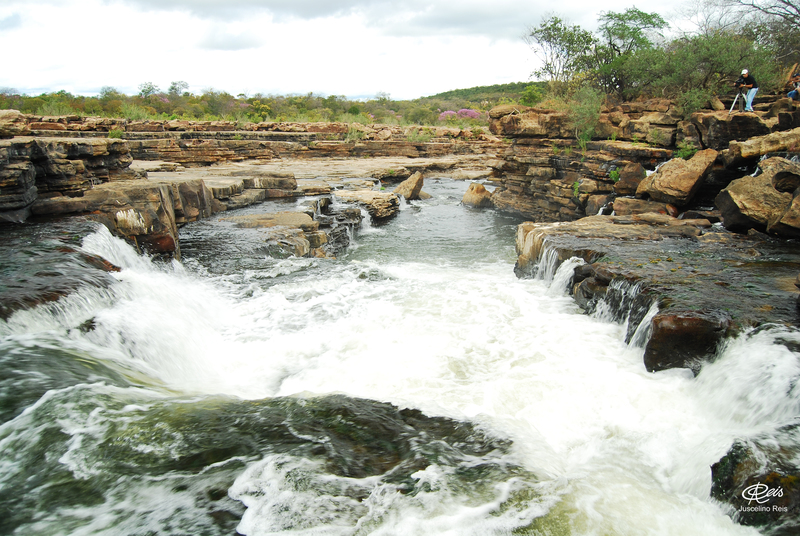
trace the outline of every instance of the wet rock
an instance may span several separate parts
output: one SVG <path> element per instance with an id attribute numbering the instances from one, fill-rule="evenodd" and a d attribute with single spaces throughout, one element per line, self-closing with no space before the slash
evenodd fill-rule
<path id="1" fill-rule="evenodd" d="M 683 206 L 689 202 L 700 187 L 702 182 L 717 158 L 717 151 L 709 149 L 697 152 L 689 161 L 679 158 L 674 158 L 663 165 L 654 173 L 642 181 L 637 188 L 637 196 L 642 197 L 649 196 L 652 200 Z"/>
<path id="2" fill-rule="evenodd" d="M 394 194 L 402 196 L 407 200 L 415 200 L 419 199 L 419 195 L 424 184 L 423 174 L 419 172 L 416 172 L 412 175 L 393 190 Z"/>
<path id="3" fill-rule="evenodd" d="M 703 362 L 710 360 L 715 356 L 719 344 L 728 336 L 732 321 L 728 315 L 720 312 L 687 311 L 683 312 L 669 312 L 655 315 L 651 323 L 651 334 L 645 349 L 644 363 L 647 370 L 653 372 L 673 368 L 689 368 L 696 372 L 700 370 Z"/>
<path id="4" fill-rule="evenodd" d="M 335 197 L 343 202 L 355 203 L 365 208 L 372 218 L 380 220 L 395 216 L 399 208 L 399 198 L 393 193 L 383 192 L 372 190 L 357 190 L 355 191 L 338 191 L 334 192 Z"/>
<path id="5" fill-rule="evenodd" d="M 32 162 L 18 162 L 0 167 L 0 212 L 12 211 L 28 207 L 36 200 L 38 192 L 36 185 L 36 172 Z"/>
<path id="6" fill-rule="evenodd" d="M 608 208 L 613 204 L 614 197 L 610 195 L 591 195 L 586 202 L 585 209 L 586 214 L 593 215 L 600 215 L 605 208 L 607 214 L 611 212 Z"/>
<path id="7" fill-rule="evenodd" d="M 200 179 L 174 181 L 140 180 L 104 183 L 96 186 L 79 197 L 58 196 L 38 199 L 30 208 L 35 216 L 74 215 L 85 215 L 102 223 L 114 234 L 123 238 L 150 253 L 180 256 L 177 226 L 206 217 L 211 216 L 213 199 L 210 191 Z"/>
<path id="8" fill-rule="evenodd" d="M 640 163 L 630 163 L 623 167 L 619 172 L 619 180 L 615 183 L 613 188 L 615 193 L 620 196 L 634 196 L 639 185 L 646 176 L 646 171 Z"/>
<path id="9" fill-rule="evenodd" d="M 124 238 L 139 248 L 152 253 L 180 256 L 174 208 L 173 191 L 170 185 L 162 183 L 153 183 L 145 180 L 104 183 L 84 193 L 82 197 L 64 197 L 40 198 L 31 207 L 34 215 L 46 215 L 83 214 L 103 223 L 115 234 Z"/>
<path id="10" fill-rule="evenodd" d="M 614 200 L 613 206 L 615 214 L 621 216 L 648 213 L 667 213 L 666 204 L 657 202 L 621 197 L 619 197 Z"/>
<path id="11" fill-rule="evenodd" d="M 736 232 L 744 232 L 750 229 L 791 237 L 800 235 L 800 231 L 796 198 L 790 193 L 776 189 L 776 184 L 784 188 L 789 187 L 797 180 L 791 177 L 800 177 L 800 166 L 781 158 L 773 158 L 763 162 L 760 167 L 765 171 L 756 177 L 748 176 L 734 181 L 719 194 L 715 201 L 722 214 L 723 222 L 726 228 Z"/>
<path id="12" fill-rule="evenodd" d="M 720 159 L 726 167 L 738 166 L 748 161 L 754 161 L 765 155 L 789 150 L 789 148 L 800 146 L 800 127 L 788 131 L 771 133 L 765 135 L 749 138 L 737 138 L 731 141 L 727 150 L 720 152 Z"/>
<path id="13" fill-rule="evenodd" d="M 522 278 L 538 272 L 543 262 L 561 263 L 572 257 L 582 258 L 589 265 L 578 268 L 570 288 L 577 303 L 589 313 L 603 303 L 603 311 L 614 311 L 615 320 L 627 323 L 626 341 L 636 340 L 645 347 L 644 364 L 648 370 L 676 367 L 698 369 L 701 363 L 713 358 L 715 350 L 722 338 L 765 323 L 779 322 L 794 325 L 798 318 L 796 281 L 800 251 L 764 235 L 743 236 L 715 227 L 706 219 L 680 220 L 663 214 L 648 213 L 628 216 L 592 216 L 572 222 L 542 223 L 526 222 L 518 226 L 516 242 L 518 256 L 515 272 Z M 653 303 L 658 304 L 658 310 L 645 326 L 639 326 Z"/>
<path id="14" fill-rule="evenodd" d="M 493 206 L 492 197 L 492 193 L 487 190 L 482 184 L 476 183 L 471 183 L 461 200 L 462 204 L 477 208 L 488 208 Z"/>
<path id="15" fill-rule="evenodd" d="M 94 232 L 98 224 L 82 219 L 71 219 L 63 221 L 52 221 L 45 224 L 28 223 L 24 226 L 13 224 L 0 224 L 0 232 L 3 236 L 3 254 L 8 262 L 4 264 L 4 281 L 0 288 L 0 319 L 7 319 L 15 312 L 55 301 L 84 287 L 106 288 L 116 281 L 109 273 L 121 270 L 102 258 L 81 251 L 81 242 L 85 236 Z M 29 232 L 32 226 L 38 227 L 38 233 Z"/>
<path id="16" fill-rule="evenodd" d="M 711 466 L 712 481 L 711 497 L 730 506 L 730 516 L 742 525 L 758 527 L 767 533 L 784 535 L 797 534 L 800 529 L 800 468 L 797 463 L 799 453 L 797 447 L 800 436 L 797 423 L 780 428 L 773 434 L 758 436 L 749 440 L 737 440 L 720 460 Z"/>

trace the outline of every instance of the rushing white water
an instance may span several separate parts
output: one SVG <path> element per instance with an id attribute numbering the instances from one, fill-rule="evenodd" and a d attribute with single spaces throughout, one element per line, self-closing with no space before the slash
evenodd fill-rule
<path id="1" fill-rule="evenodd" d="M 196 397 L 223 395 L 251 400 L 310 393 L 345 393 L 468 422 L 513 441 L 513 461 L 537 476 L 537 483 L 513 478 L 479 501 L 451 488 L 453 466 L 433 464 L 413 475 L 431 490 L 410 497 L 372 478 L 357 479 L 318 474 L 317 462 L 275 453 L 256 460 L 243 460 L 228 494 L 248 507 L 238 527 L 244 534 L 510 534 L 515 527 L 530 526 L 530 534 L 654 534 L 673 535 L 756 534 L 756 530 L 735 524 L 709 497 L 711 465 L 724 455 L 734 439 L 767 431 L 798 416 L 798 357 L 764 332 L 730 342 L 719 360 L 695 378 L 687 371 L 645 372 L 641 348 L 624 344 L 625 326 L 583 314 L 566 294 L 565 271 L 544 280 L 519 280 L 513 274 L 513 244 L 477 248 L 486 237 L 457 223 L 458 228 L 433 229 L 447 219 L 424 220 L 441 206 L 467 211 L 442 195 L 432 201 L 408 206 L 397 221 L 359 233 L 350 255 L 338 261 L 298 259 L 271 261 L 259 272 L 212 275 L 196 264 L 155 265 L 101 229 L 84 241 L 83 248 L 122 267 L 117 284 L 107 290 L 83 290 L 54 304 L 15 314 L 3 327 L 4 344 L 39 346 L 51 344 L 110 363 L 130 377 L 146 378 L 135 394 L 142 400 L 113 411 L 123 416 L 163 399 L 168 393 Z M 114 533 L 119 529 L 138 530 L 137 515 L 158 533 L 166 522 L 192 524 L 174 513 L 192 507 L 164 481 L 129 482 L 130 494 L 119 481 L 105 497 L 131 513 L 112 526 L 102 521 L 103 504 L 88 512 L 69 511 L 70 516 L 89 520 L 71 531 L 75 534 Z M 81 452 L 109 425 L 100 417 L 111 410 L 98 410 L 79 417 L 64 415 L 63 428 L 72 439 L 61 461 L 76 471 L 92 471 Z M 4 441 L 21 434 L 36 411 L 29 410 L 2 426 Z M 531 499 L 518 509 L 503 510 L 500 506 L 529 486 Z M 362 502 L 345 497 L 344 489 L 364 489 Z M 98 377 L 99 390 L 110 396 L 119 390 Z M 49 527 L 47 515 L 22 530 Z M 94 328 L 84 332 L 73 329 L 91 318 Z M 314 484 L 298 487 L 297 478 Z M 447 233 L 463 236 L 445 240 Z"/>

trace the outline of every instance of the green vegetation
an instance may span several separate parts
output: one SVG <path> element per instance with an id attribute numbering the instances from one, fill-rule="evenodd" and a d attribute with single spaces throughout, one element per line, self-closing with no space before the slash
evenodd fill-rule
<path id="1" fill-rule="evenodd" d="M 543 82 L 531 83 L 522 82 L 455 90 L 427 97 L 406 101 L 394 101 L 388 94 L 382 93 L 369 100 L 350 100 L 343 96 L 324 96 L 311 93 L 304 95 L 233 95 L 212 89 L 195 94 L 188 91 L 189 85 L 184 81 L 171 82 L 166 92 L 150 81 L 139 85 L 137 95 L 126 95 L 112 87 L 103 87 L 97 96 L 80 96 L 61 91 L 33 96 L 23 95 L 10 88 L 0 88 L 0 109 L 16 109 L 26 113 L 41 115 L 67 115 L 112 117 L 133 120 L 226 120 L 238 123 L 274 122 L 344 122 L 349 124 L 440 125 L 462 128 L 485 126 L 488 122 L 488 110 L 498 104 L 534 104 L 541 99 L 547 84 Z M 431 131 L 419 130 L 413 134 L 419 142 L 434 136 Z M 357 130 L 349 133 L 349 139 L 360 139 Z"/>
<path id="2" fill-rule="evenodd" d="M 685 140 L 682 140 L 676 143 L 676 149 L 674 152 L 674 156 L 687 160 L 691 158 L 699 149 L 692 143 Z"/>
<path id="3" fill-rule="evenodd" d="M 571 108 L 586 101 L 578 94 L 587 87 L 600 91 L 611 103 L 639 98 L 664 97 L 676 99 L 685 117 L 706 106 L 715 95 L 731 94 L 733 83 L 745 67 L 756 76 L 762 91 L 780 90 L 789 69 L 800 61 L 800 13 L 794 3 L 781 0 L 695 0 L 693 21 L 697 24 L 697 32 L 683 34 L 671 40 L 663 36 L 669 25 L 661 16 L 631 7 L 622 12 L 605 12 L 600 15 L 598 31 L 593 33 L 568 23 L 557 15 L 549 15 L 537 26 L 530 27 L 525 40 L 543 63 L 532 75 L 548 83 L 545 104 L 562 102 Z"/>

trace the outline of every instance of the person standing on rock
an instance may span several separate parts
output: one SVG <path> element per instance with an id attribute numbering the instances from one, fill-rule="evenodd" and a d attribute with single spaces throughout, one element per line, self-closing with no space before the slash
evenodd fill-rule
<path id="1" fill-rule="evenodd" d="M 734 86 L 738 89 L 741 89 L 745 91 L 746 104 L 745 105 L 745 112 L 753 112 L 752 103 L 756 94 L 758 91 L 758 84 L 755 78 L 749 73 L 748 69 L 743 69 L 741 75 L 736 82 Z"/>

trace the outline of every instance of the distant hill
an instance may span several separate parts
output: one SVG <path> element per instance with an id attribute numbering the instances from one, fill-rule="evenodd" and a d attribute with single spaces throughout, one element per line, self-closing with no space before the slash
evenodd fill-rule
<path id="1" fill-rule="evenodd" d="M 444 100 L 463 99 L 472 102 L 478 103 L 486 101 L 491 103 L 506 99 L 512 101 L 518 101 L 524 89 L 530 85 L 541 85 L 543 90 L 546 86 L 546 82 L 515 82 L 517 83 L 498 84 L 487 86 L 479 86 L 466 89 L 457 89 L 422 98 L 421 100 Z"/>

